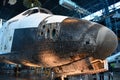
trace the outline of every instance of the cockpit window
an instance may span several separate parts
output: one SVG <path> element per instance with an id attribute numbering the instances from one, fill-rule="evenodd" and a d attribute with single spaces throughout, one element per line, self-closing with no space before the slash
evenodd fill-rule
<path id="1" fill-rule="evenodd" d="M 23 14 L 23 15 L 27 15 L 28 14 L 29 15 L 39 12 L 38 9 L 32 9 L 34 10 L 29 10 L 24 13 Z"/>
<path id="2" fill-rule="evenodd" d="M 39 8 L 39 9 L 41 13 L 52 14 L 52 12 L 48 10 L 43 8 Z"/>
<path id="3" fill-rule="evenodd" d="M 21 15 L 29 15 L 40 12 L 41 13 L 51 14 L 53 13 L 48 10 L 43 8 L 39 8 L 37 9 L 32 9 L 28 10 Z"/>
<path id="4" fill-rule="evenodd" d="M 30 13 L 31 11 L 32 10 L 27 10 L 27 11 L 22 14 L 22 15 L 26 15 Z"/>
<path id="5" fill-rule="evenodd" d="M 29 14 L 33 14 L 39 12 L 38 9 L 33 9 L 31 13 Z"/>

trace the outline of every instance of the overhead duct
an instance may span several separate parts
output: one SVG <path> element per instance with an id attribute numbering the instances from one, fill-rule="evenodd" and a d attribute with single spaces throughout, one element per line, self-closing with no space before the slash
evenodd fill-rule
<path id="1" fill-rule="evenodd" d="M 90 12 L 82 8 L 75 3 L 70 0 L 59 0 L 59 4 L 64 7 L 70 10 L 74 10 L 79 13 L 87 15 L 92 14 Z"/>
<path id="2" fill-rule="evenodd" d="M 59 3 L 60 5 L 70 10 L 73 10 L 78 7 L 75 3 L 70 0 L 60 0 Z"/>

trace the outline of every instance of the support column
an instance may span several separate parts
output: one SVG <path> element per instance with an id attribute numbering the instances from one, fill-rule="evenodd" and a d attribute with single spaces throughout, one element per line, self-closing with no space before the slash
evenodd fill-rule
<path id="1" fill-rule="evenodd" d="M 109 11 L 108 7 L 109 5 L 108 0 L 100 0 L 101 2 L 104 6 L 104 10 L 103 14 L 105 17 L 105 22 L 107 27 L 111 29 L 112 29 L 112 25 L 111 20 L 109 15 Z"/>

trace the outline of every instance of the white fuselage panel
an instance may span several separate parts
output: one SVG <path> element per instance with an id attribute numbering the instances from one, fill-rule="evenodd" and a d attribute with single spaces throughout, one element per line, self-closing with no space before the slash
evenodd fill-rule
<path id="1" fill-rule="evenodd" d="M 47 14 L 38 12 L 33 14 L 27 15 L 23 15 L 23 13 L 20 14 L 9 20 L 4 24 L 0 30 L 0 54 L 10 53 L 11 51 L 12 45 L 14 34 L 15 29 L 30 28 L 37 28 L 43 20 L 47 21 L 46 24 L 52 23 L 61 22 L 66 18 L 68 17 L 64 16 L 59 16 L 58 14 L 58 16 L 51 14 Z"/>

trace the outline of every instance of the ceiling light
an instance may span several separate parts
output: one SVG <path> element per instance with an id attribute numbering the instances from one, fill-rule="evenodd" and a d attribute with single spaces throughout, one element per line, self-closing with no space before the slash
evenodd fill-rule
<path id="1" fill-rule="evenodd" d="M 13 5 L 18 1 L 16 0 L 10 0 L 7 2 L 11 5 Z"/>

